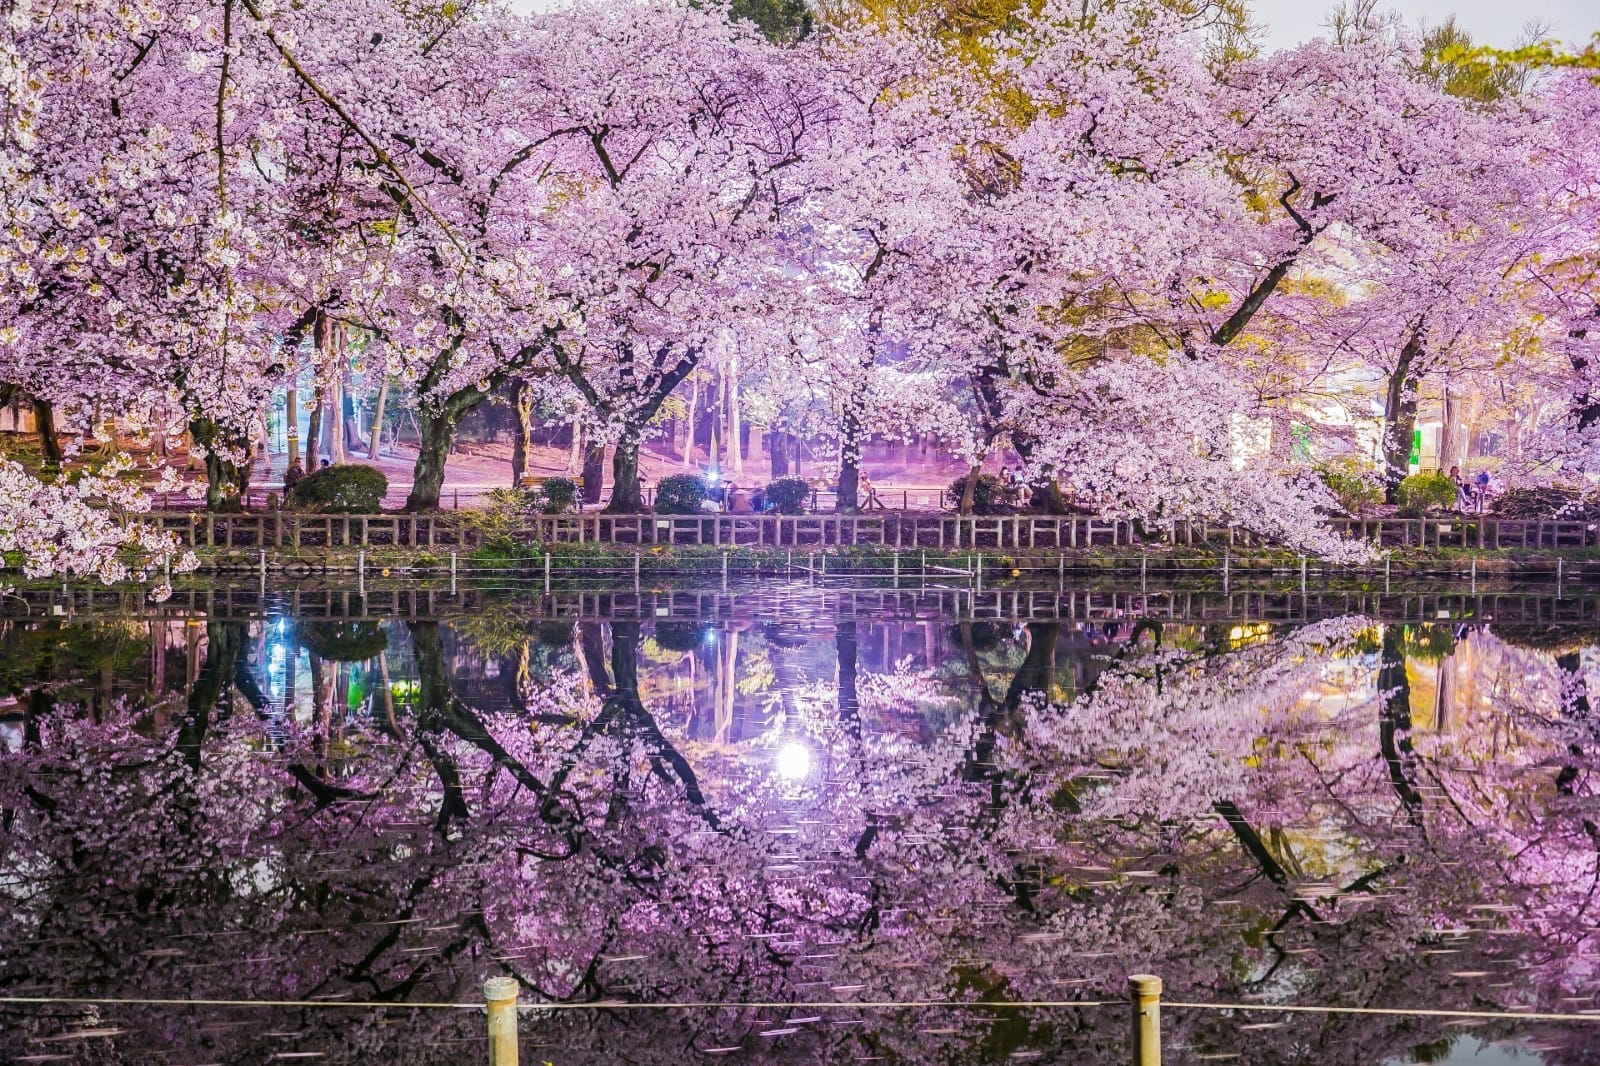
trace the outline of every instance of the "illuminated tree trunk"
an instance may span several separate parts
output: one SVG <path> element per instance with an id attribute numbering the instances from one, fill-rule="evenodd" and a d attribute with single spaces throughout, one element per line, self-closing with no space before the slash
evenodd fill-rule
<path id="1" fill-rule="evenodd" d="M 370 434 L 368 453 L 369 460 L 374 461 L 378 460 L 381 456 L 385 410 L 389 386 L 387 376 L 381 382 L 376 400 Z"/>
<path id="2" fill-rule="evenodd" d="M 534 391 L 531 381 L 519 380 L 515 386 L 514 402 L 518 423 L 517 431 L 513 441 L 512 470 L 512 487 L 520 487 L 527 474 L 530 454 L 533 446 L 533 423 Z"/>

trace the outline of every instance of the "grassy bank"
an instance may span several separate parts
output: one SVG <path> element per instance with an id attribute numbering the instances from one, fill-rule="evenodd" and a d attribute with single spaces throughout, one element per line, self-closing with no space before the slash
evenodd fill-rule
<path id="1" fill-rule="evenodd" d="M 199 552 L 202 574 L 257 574 L 293 578 L 330 574 L 492 577 L 557 580 L 578 577 L 618 579 L 676 577 L 696 579 L 754 575 L 933 579 L 965 584 L 1054 583 L 1069 576 L 1102 575 L 1135 580 L 1211 579 L 1220 584 L 1256 579 L 1323 584 L 1334 581 L 1364 584 L 1396 579 L 1558 581 L 1579 584 L 1600 580 L 1600 552 L 1594 549 L 1471 551 L 1456 549 L 1405 549 L 1361 566 L 1334 564 L 1284 551 L 1264 549 L 1224 551 L 1182 547 L 1097 548 L 1072 551 L 896 550 L 873 546 L 793 550 L 768 547 L 630 546 L 566 543 L 544 548 L 533 545 L 490 545 L 470 551 L 402 547 L 236 550 L 210 549 Z"/>

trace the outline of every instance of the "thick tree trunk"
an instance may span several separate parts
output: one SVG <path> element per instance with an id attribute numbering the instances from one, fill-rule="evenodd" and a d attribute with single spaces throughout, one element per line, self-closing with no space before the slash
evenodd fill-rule
<path id="1" fill-rule="evenodd" d="M 383 433 L 383 425 L 389 385 L 386 377 L 381 383 L 376 400 L 369 442 L 368 455 L 369 461 L 377 461 L 381 456 Z"/>
<path id="2" fill-rule="evenodd" d="M 1415 430 L 1417 410 L 1417 379 L 1413 369 L 1422 349 L 1422 336 L 1419 330 L 1411 336 L 1401 350 L 1396 366 L 1389 377 L 1385 405 L 1385 430 L 1383 443 L 1385 502 L 1396 504 L 1399 484 L 1409 474 L 1409 461 Z"/>
<path id="3" fill-rule="evenodd" d="M 313 404 L 308 414 L 308 421 L 305 442 L 305 451 L 304 466 L 307 473 L 314 472 L 318 467 L 318 460 L 320 452 L 321 424 L 324 408 L 324 395 L 322 387 L 316 386 L 314 393 Z"/>
<path id="4" fill-rule="evenodd" d="M 437 509 L 440 504 L 446 462 L 455 431 L 455 419 L 444 413 L 431 413 L 425 410 L 418 413 L 421 431 L 418 455 L 415 462 L 413 484 L 405 504 L 405 511 L 412 512 Z"/>
<path id="5" fill-rule="evenodd" d="M 1391 784 L 1405 807 L 1414 816 L 1422 801 L 1414 782 L 1416 757 L 1410 735 L 1412 724 L 1410 689 L 1403 643 L 1403 626 L 1391 625 L 1384 628 L 1377 685 L 1383 701 L 1380 716 L 1380 751 L 1387 766 Z"/>
<path id="6" fill-rule="evenodd" d="M 207 477 L 206 509 L 215 512 L 237 512 L 242 510 L 242 502 L 248 493 L 249 466 L 236 464 L 221 454 L 222 449 L 237 442 L 225 440 L 221 428 L 209 419 L 197 418 L 190 421 L 190 435 L 196 446 L 205 452 L 205 466 Z"/>
<path id="7" fill-rule="evenodd" d="M 732 360 L 726 379 L 728 422 L 728 452 L 732 473 L 743 474 L 743 442 L 740 417 L 737 370 L 737 357 Z"/>
<path id="8" fill-rule="evenodd" d="M 685 419 L 686 429 L 682 455 L 682 466 L 686 471 L 691 469 L 697 420 L 697 410 L 699 403 L 699 381 L 697 377 L 690 381 L 691 391 Z"/>
<path id="9" fill-rule="evenodd" d="M 332 383 L 330 400 L 329 443 L 329 453 L 334 464 L 343 464 L 347 461 L 346 446 L 347 442 L 346 393 L 341 373 Z"/>
<path id="10" fill-rule="evenodd" d="M 859 465 L 861 453 L 861 425 L 853 409 L 847 404 L 841 421 L 840 466 L 835 512 L 842 514 L 853 514 L 859 512 Z"/>
<path id="11" fill-rule="evenodd" d="M 639 469 L 639 439 L 625 435 L 617 442 L 612 459 L 613 481 L 611 498 L 605 509 L 608 513 L 627 514 L 642 513 L 643 507 L 638 477 Z"/>
<path id="12" fill-rule="evenodd" d="M 581 471 L 582 465 L 582 445 L 583 433 L 581 423 L 575 420 L 571 425 L 571 437 L 567 468 L 567 473 L 576 473 Z"/>
<path id="13" fill-rule="evenodd" d="M 1030 483 L 1030 506 L 1039 511 L 1052 515 L 1065 515 L 1068 511 L 1058 476 L 1041 474 Z M 1020 434 L 1013 434 L 1013 443 L 1024 464 L 1030 464 L 1035 444 L 1032 439 Z"/>
<path id="14" fill-rule="evenodd" d="M 605 477 L 606 445 L 602 442 L 590 441 L 583 453 L 582 472 L 583 486 L 582 497 L 585 503 L 593 505 L 599 502 L 603 494 Z"/>
<path id="15" fill-rule="evenodd" d="M 1440 446 L 1440 468 L 1447 471 L 1453 466 L 1459 466 L 1467 459 L 1465 412 L 1465 399 L 1459 392 L 1446 385 L 1443 395 Z"/>
<path id="16" fill-rule="evenodd" d="M 64 459 L 55 422 L 53 405 L 49 401 L 35 398 L 33 404 L 36 428 L 40 438 L 43 458 L 45 463 L 50 466 L 59 467 Z"/>
<path id="17" fill-rule="evenodd" d="M 858 646 L 857 625 L 854 620 L 835 622 L 835 641 L 838 666 L 837 692 L 840 720 L 853 725 L 858 722 L 860 705 L 858 691 Z"/>
<path id="18" fill-rule="evenodd" d="M 531 382 L 519 379 L 514 388 L 514 406 L 517 416 L 518 428 L 513 440 L 512 471 L 512 487 L 520 487 L 527 474 L 529 459 L 533 445 L 533 424 L 534 390 Z"/>
<path id="19" fill-rule="evenodd" d="M 975 493 L 978 480 L 981 474 L 981 465 L 974 464 L 970 467 L 957 508 L 959 514 L 966 515 L 972 514 L 975 502 Z"/>
<path id="20" fill-rule="evenodd" d="M 781 431 L 771 431 L 768 436 L 768 447 L 771 477 L 775 480 L 789 476 L 789 458 L 786 440 L 786 434 Z"/>

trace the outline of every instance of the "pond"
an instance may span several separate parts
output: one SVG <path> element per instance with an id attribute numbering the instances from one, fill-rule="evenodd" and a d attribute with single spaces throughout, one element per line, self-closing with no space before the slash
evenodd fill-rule
<path id="1" fill-rule="evenodd" d="M 556 1005 L 521 1018 L 525 1062 L 1128 1062 L 1126 975 L 1158 973 L 1170 1005 L 1164 1011 L 1166 1063 L 1568 1063 L 1600 1062 L 1596 908 L 1600 903 L 1599 721 L 1591 715 L 1600 604 L 1579 594 L 1421 590 L 1398 596 L 1182 593 L 1106 588 L 1012 594 L 780 582 L 728 591 L 340 588 L 210 589 L 155 606 L 132 596 L 39 592 L 6 600 L 0 627 L 0 1060 L 113 1063 L 484 1062 L 483 1015 L 450 1005 L 479 1002 L 485 977 L 515 975 L 527 1001 Z M 1358 1008 L 1376 1013 L 1247 1010 L 1255 1004 Z"/>

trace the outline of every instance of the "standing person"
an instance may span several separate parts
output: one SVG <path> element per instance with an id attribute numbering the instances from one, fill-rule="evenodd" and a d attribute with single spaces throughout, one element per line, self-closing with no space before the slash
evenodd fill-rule
<path id="1" fill-rule="evenodd" d="M 1491 479 L 1489 472 L 1485 469 L 1479 471 L 1474 480 L 1475 494 L 1477 509 L 1481 514 L 1485 506 L 1490 493 Z"/>
<path id="2" fill-rule="evenodd" d="M 292 458 L 283 478 L 284 498 L 286 502 L 292 496 L 295 486 L 305 477 L 305 472 L 297 456 Z"/>
<path id="3" fill-rule="evenodd" d="M 1463 513 L 1470 509 L 1471 502 L 1469 489 L 1462 477 L 1459 466 L 1453 466 L 1449 468 L 1448 476 L 1455 487 L 1456 493 L 1456 511 Z"/>

